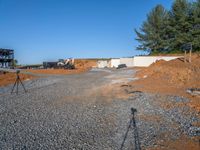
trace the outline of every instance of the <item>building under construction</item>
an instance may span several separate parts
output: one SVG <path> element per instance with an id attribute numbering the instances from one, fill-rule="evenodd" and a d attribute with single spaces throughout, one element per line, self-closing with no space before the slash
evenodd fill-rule
<path id="1" fill-rule="evenodd" d="M 14 66 L 14 50 L 8 49 L 4 49 L 0 48 L 0 68 L 13 68 Z"/>

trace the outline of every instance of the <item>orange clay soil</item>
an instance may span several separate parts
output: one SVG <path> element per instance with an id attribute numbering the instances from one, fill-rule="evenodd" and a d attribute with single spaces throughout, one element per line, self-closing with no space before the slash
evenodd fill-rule
<path id="1" fill-rule="evenodd" d="M 16 78 L 16 73 L 6 73 L 4 74 L 0 74 L 0 86 L 4 86 L 15 82 Z M 35 78 L 36 77 L 30 76 L 32 75 L 22 74 L 18 74 L 20 75 L 20 79 L 23 80 L 27 80 Z"/>
<path id="2" fill-rule="evenodd" d="M 199 142 L 200 138 L 196 137 L 188 137 L 184 135 L 183 134 L 180 138 L 175 140 L 161 141 L 158 142 L 157 145 L 153 146 L 150 148 L 147 149 L 149 150 L 198 150 L 200 149 L 200 145 Z M 164 136 L 168 135 L 166 134 L 168 133 L 164 134 L 162 135 Z"/>
<path id="3" fill-rule="evenodd" d="M 75 74 L 82 73 L 86 71 L 87 71 L 93 67 L 96 67 L 97 65 L 97 61 L 95 60 L 79 59 L 75 59 L 75 68 L 77 68 L 73 70 L 61 69 L 28 69 L 25 71 L 29 72 L 41 74 Z"/>
<path id="4" fill-rule="evenodd" d="M 82 73 L 86 71 L 87 71 L 93 67 L 96 67 L 97 63 L 97 61 L 96 60 L 84 59 L 76 59 L 75 61 L 75 65 L 76 69 L 72 70 L 60 69 L 28 69 L 23 71 L 25 71 L 34 73 L 43 74 L 73 74 Z M 4 86 L 15 82 L 16 78 L 16 74 L 14 73 L 8 73 L 4 74 L 0 74 L 0 86 Z M 26 80 L 34 78 L 33 76 L 25 74 L 20 74 L 21 81 L 22 80 Z"/>
<path id="5" fill-rule="evenodd" d="M 92 60 L 88 59 L 75 59 L 75 67 L 77 68 L 90 69 L 92 67 L 97 67 L 97 60 L 94 60 L 90 59 Z"/>
<path id="6" fill-rule="evenodd" d="M 160 149 L 167 150 L 199 150 L 200 148 L 200 143 L 199 145 L 200 139 L 200 137 L 196 136 L 194 137 L 190 137 L 184 134 L 182 134 L 178 139 L 174 139 L 168 138 L 172 136 L 171 135 L 169 132 L 163 132 L 157 135 L 157 140 L 156 145 L 153 145 L 146 149 L 149 150 L 162 150 Z M 162 122 L 164 121 L 162 117 L 158 115 L 141 115 L 138 117 L 142 120 L 145 120 L 155 122 Z M 178 124 L 174 123 L 173 126 L 179 126 Z M 167 138 L 166 140 L 162 139 L 163 137 Z"/>
<path id="7" fill-rule="evenodd" d="M 192 59 L 192 63 L 187 62 L 185 63 L 183 58 L 181 59 L 177 59 L 169 61 L 160 60 L 146 68 L 140 68 L 136 75 L 139 79 L 130 83 L 134 88 L 134 89 L 147 92 L 157 93 L 171 95 L 176 95 L 186 97 L 190 99 L 191 101 L 187 104 L 190 106 L 194 108 L 198 111 L 200 112 L 200 96 L 191 96 L 190 94 L 186 93 L 186 89 L 191 88 L 200 88 L 200 55 L 198 54 L 193 54 Z"/>

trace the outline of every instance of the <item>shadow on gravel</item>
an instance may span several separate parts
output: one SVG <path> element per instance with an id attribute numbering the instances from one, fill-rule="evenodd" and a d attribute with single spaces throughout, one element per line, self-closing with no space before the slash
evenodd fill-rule
<path id="1" fill-rule="evenodd" d="M 127 138 L 128 133 L 131 127 L 132 127 L 134 134 L 134 138 L 135 150 L 141 150 L 141 146 L 139 138 L 138 130 L 136 124 L 135 117 L 135 113 L 138 111 L 134 108 L 131 108 L 131 110 L 132 118 L 131 118 L 126 132 L 122 143 L 120 149 L 121 150 L 123 149 L 125 142 Z"/>

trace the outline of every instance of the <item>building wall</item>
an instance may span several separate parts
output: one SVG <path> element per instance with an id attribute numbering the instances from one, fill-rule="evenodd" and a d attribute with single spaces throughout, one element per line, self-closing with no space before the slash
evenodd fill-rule
<path id="1" fill-rule="evenodd" d="M 137 67 L 147 67 L 158 60 L 162 60 L 160 59 L 167 61 L 168 61 L 178 58 L 183 57 L 181 56 L 135 56 L 134 59 L 134 66 Z"/>
<path id="2" fill-rule="evenodd" d="M 134 58 L 120 58 L 120 64 L 126 64 L 127 67 L 134 67 Z"/>
<path id="3" fill-rule="evenodd" d="M 169 61 L 177 58 L 184 57 L 182 56 L 136 56 L 133 58 L 121 58 L 117 59 L 103 60 L 99 60 L 98 63 L 98 68 L 113 67 L 118 67 L 119 64 L 126 64 L 127 67 L 147 67 L 153 63 L 157 61 L 163 59 L 161 60 Z"/>
<path id="4" fill-rule="evenodd" d="M 109 62 L 110 61 L 104 60 L 100 60 L 97 62 L 98 68 L 101 68 L 110 67 Z"/>
<path id="5" fill-rule="evenodd" d="M 111 59 L 111 66 L 109 66 L 113 68 L 114 67 L 118 67 L 118 66 L 120 63 L 120 59 Z"/>

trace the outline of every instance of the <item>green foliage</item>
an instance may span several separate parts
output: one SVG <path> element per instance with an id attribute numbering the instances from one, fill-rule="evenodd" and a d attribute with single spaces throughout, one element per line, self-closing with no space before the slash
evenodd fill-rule
<path id="1" fill-rule="evenodd" d="M 162 5 L 157 5 L 147 16 L 147 21 L 145 21 L 140 29 L 141 32 L 140 32 L 136 30 L 135 31 L 137 35 L 137 40 L 142 44 L 138 46 L 138 49 L 143 50 L 160 51 L 162 51 L 165 43 L 163 41 L 164 37 L 162 32 L 165 26 L 164 24 L 167 17 L 168 17 L 168 13 L 164 8 Z"/>
<path id="2" fill-rule="evenodd" d="M 173 5 L 170 14 L 171 14 L 170 21 L 170 25 L 171 31 L 173 35 L 173 39 L 171 42 L 171 49 L 176 49 L 181 51 L 180 47 L 186 43 L 188 43 L 192 42 L 191 32 L 192 26 L 190 14 L 190 7 L 189 3 L 185 0 L 176 0 Z"/>
<path id="3" fill-rule="evenodd" d="M 192 31 L 193 41 L 193 46 L 196 51 L 197 51 L 199 50 L 200 52 L 200 0 L 199 0 L 195 3 L 194 3 L 192 11 L 192 15 L 193 27 L 194 27 Z"/>
<path id="4" fill-rule="evenodd" d="M 14 61 L 13 59 L 13 66 L 16 67 L 18 63 L 19 62 L 15 59 Z"/>
<path id="5" fill-rule="evenodd" d="M 162 5 L 158 5 L 150 11 L 150 12 L 147 16 L 147 20 L 143 22 L 142 26 L 139 30 L 135 30 L 137 36 L 136 40 L 141 44 L 138 46 L 138 50 L 143 50 L 150 51 L 151 54 L 164 53 L 181 53 L 183 45 L 188 43 L 192 44 L 195 51 L 200 51 L 200 0 L 198 0 L 195 2 L 189 2 L 186 0 L 175 0 L 172 6 L 170 11 L 167 11 Z"/>

